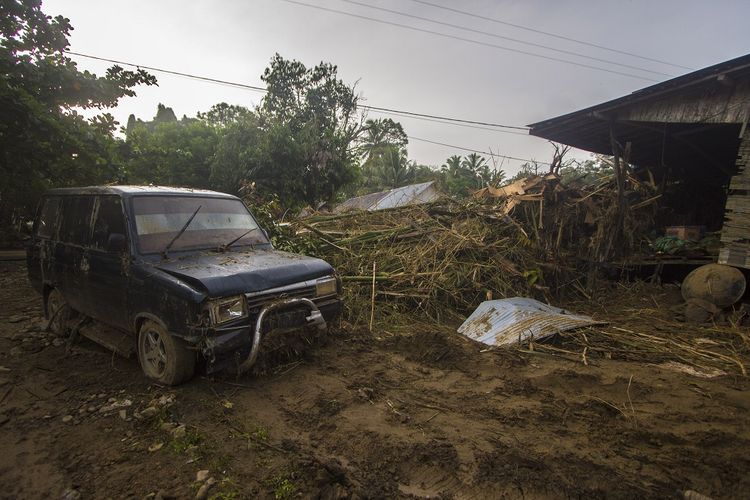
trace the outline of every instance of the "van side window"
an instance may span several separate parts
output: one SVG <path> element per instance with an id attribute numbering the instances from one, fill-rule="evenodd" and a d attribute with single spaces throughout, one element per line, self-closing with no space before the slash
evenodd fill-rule
<path id="1" fill-rule="evenodd" d="M 121 201 L 119 197 L 115 196 L 103 196 L 99 198 L 99 205 L 95 221 L 92 242 L 92 247 L 101 250 L 106 250 L 108 241 L 111 234 L 117 233 L 125 235 L 126 233 Z"/>
<path id="2" fill-rule="evenodd" d="M 55 236 L 59 215 L 60 199 L 57 197 L 48 197 L 43 201 L 36 227 L 36 236 L 43 238 L 52 238 Z"/>
<path id="3" fill-rule="evenodd" d="M 62 201 L 62 213 L 63 215 L 59 233 L 60 241 L 77 245 L 85 246 L 88 245 L 91 226 L 91 217 L 92 215 L 94 196 L 75 196 L 73 197 L 64 197 Z"/>

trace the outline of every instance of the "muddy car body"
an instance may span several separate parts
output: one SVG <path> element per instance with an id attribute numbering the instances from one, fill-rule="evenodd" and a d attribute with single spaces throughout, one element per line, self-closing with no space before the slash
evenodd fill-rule
<path id="1" fill-rule="evenodd" d="M 197 361 L 204 360 L 207 373 L 230 367 L 243 372 L 255 362 L 262 336 L 272 330 L 322 327 L 340 312 L 340 283 L 332 267 L 322 260 L 275 250 L 241 199 L 217 192 L 147 186 L 118 186 L 60 189 L 49 191 L 40 203 L 27 254 L 29 278 L 36 290 L 42 294 L 45 313 L 53 329 L 64 329 L 63 319 L 71 313 L 95 320 L 129 336 L 146 375 L 162 383 L 177 384 L 192 377 Z"/>

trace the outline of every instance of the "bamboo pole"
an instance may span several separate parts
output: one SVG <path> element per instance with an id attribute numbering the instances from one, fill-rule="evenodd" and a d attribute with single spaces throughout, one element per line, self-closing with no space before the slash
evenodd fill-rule
<path id="1" fill-rule="evenodd" d="M 369 324 L 369 331 L 372 332 L 373 323 L 374 319 L 375 301 L 376 292 L 375 294 L 376 279 L 376 263 L 377 262 L 373 261 L 372 274 L 372 284 L 371 307 L 371 312 Z"/>

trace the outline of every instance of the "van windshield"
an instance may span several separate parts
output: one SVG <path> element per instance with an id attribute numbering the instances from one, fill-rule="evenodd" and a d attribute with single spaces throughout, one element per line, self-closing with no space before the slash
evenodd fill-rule
<path id="1" fill-rule="evenodd" d="M 144 254 L 161 253 L 180 231 L 194 213 L 195 216 L 184 232 L 171 246 L 170 251 L 209 249 L 219 248 L 239 238 L 232 246 L 260 244 L 268 242 L 252 216 L 240 200 L 232 199 L 191 196 L 137 196 L 132 199 L 132 205 L 135 221 L 139 253 Z"/>

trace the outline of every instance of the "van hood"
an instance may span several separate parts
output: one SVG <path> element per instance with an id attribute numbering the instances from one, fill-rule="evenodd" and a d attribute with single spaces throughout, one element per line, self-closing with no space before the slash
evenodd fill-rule
<path id="1" fill-rule="evenodd" d="M 154 263 L 155 267 L 167 273 L 204 290 L 212 297 L 220 297 L 253 292 L 257 292 L 331 275 L 335 271 L 328 263 L 320 259 L 274 250 L 254 250 L 236 251 L 221 253 L 210 252 L 190 255 Z"/>

